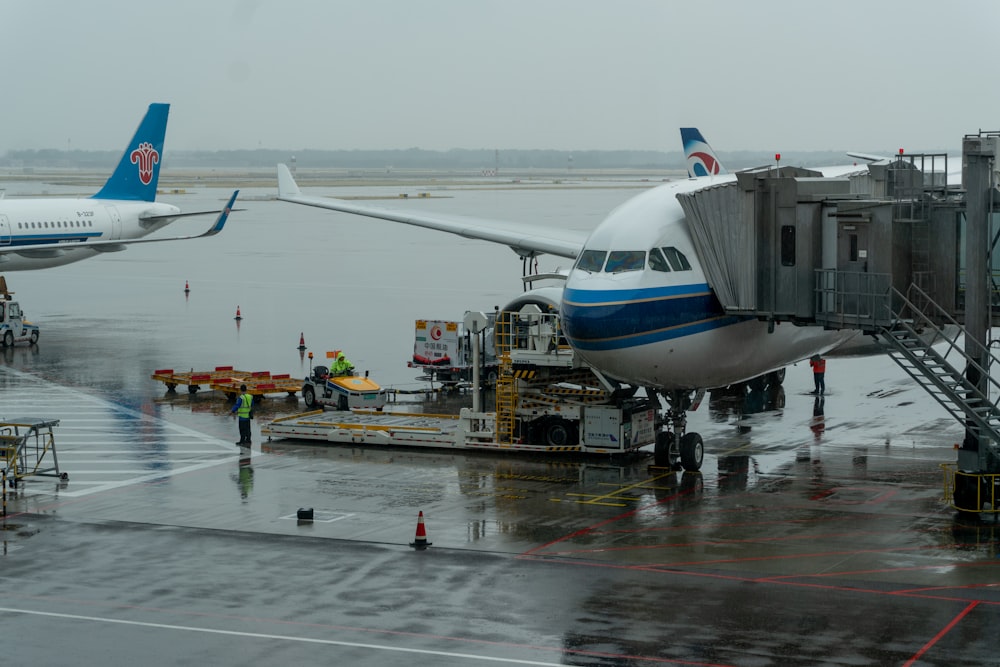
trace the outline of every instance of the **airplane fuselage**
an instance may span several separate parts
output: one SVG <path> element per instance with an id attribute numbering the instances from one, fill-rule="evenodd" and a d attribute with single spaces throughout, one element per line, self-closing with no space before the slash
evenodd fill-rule
<path id="1" fill-rule="evenodd" d="M 18 248 L 13 252 L 0 253 L 0 271 L 15 271 L 47 268 L 67 264 L 125 247 L 105 246 L 99 250 L 84 247 L 36 249 L 38 245 L 100 241 L 128 240 L 144 237 L 169 223 L 169 218 L 160 217 L 153 222 L 144 222 L 143 217 L 179 215 L 180 210 L 172 205 L 157 202 L 97 199 L 0 199 L 0 248 Z"/>
<path id="2" fill-rule="evenodd" d="M 771 333 L 766 322 L 727 314 L 710 289 L 693 245 L 677 194 L 735 178 L 731 175 L 669 183 L 640 194 L 615 209 L 592 233 L 566 281 L 560 306 L 561 320 L 569 343 L 584 360 L 610 376 L 631 384 L 668 390 L 721 387 L 756 377 L 833 348 L 858 333 L 853 331 L 826 331 L 819 327 L 799 327 L 787 323 L 776 326 Z"/>

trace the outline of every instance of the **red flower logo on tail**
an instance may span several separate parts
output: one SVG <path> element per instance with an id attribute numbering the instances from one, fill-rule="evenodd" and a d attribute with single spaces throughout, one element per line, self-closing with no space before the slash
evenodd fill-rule
<path id="1" fill-rule="evenodd" d="M 142 142 L 130 155 L 131 162 L 138 165 L 140 181 L 146 186 L 152 181 L 153 166 L 159 162 L 159 155 L 150 142 Z"/>

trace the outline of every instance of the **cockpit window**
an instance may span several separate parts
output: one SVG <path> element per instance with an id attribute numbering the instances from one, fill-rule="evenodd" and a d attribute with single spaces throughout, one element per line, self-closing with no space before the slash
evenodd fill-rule
<path id="1" fill-rule="evenodd" d="M 576 268 L 590 272 L 597 272 L 601 270 L 604 264 L 605 259 L 607 255 L 606 251 L 594 250 L 584 250 L 577 261 Z"/>
<path id="2" fill-rule="evenodd" d="M 671 269 L 659 248 L 652 248 L 649 253 L 649 265 L 652 270 L 656 271 L 667 272 L 671 271 Z"/>
<path id="3" fill-rule="evenodd" d="M 663 247 L 662 250 L 664 255 L 672 268 L 676 271 L 691 270 L 691 266 L 683 253 L 682 253 L 674 247 Z"/>
<path id="4" fill-rule="evenodd" d="M 645 259 L 646 253 L 643 251 L 610 251 L 605 269 L 605 272 L 612 273 L 618 273 L 630 271 L 641 271 L 645 265 Z"/>

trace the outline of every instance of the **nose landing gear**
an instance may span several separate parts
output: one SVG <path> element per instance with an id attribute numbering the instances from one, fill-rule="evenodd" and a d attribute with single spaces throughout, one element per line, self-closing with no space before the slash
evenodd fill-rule
<path id="1" fill-rule="evenodd" d="M 692 402 L 690 392 L 673 391 L 663 397 L 669 405 L 665 419 L 669 424 L 669 429 L 657 433 L 654 449 L 654 466 L 678 469 L 682 468 L 686 471 L 699 471 L 702 465 L 704 456 L 704 445 L 701 435 L 695 432 L 686 433 L 686 413 Z"/>

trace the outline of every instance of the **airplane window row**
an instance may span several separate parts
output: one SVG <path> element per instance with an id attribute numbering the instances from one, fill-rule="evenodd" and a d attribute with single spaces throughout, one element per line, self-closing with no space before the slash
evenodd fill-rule
<path id="1" fill-rule="evenodd" d="M 590 272 L 598 272 L 602 270 L 608 273 L 618 273 L 632 271 L 640 271 L 645 268 L 647 252 L 641 251 L 616 251 L 584 250 L 578 259 L 575 268 Z M 685 255 L 674 247 L 651 248 L 648 254 L 649 266 L 652 270 L 664 272 L 691 270 L 691 266 Z"/>
<path id="2" fill-rule="evenodd" d="M 94 223 L 90 220 L 77 220 L 75 221 L 36 222 L 19 222 L 17 225 L 18 229 L 31 229 L 54 228 L 88 227 L 92 227 Z"/>

